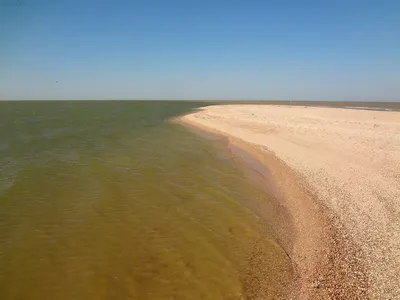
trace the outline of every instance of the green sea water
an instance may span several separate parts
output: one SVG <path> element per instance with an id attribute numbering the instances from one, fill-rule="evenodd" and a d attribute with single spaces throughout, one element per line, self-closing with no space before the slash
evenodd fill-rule
<path id="1" fill-rule="evenodd" d="M 264 191 L 253 185 L 217 141 L 203 138 L 181 125 L 169 122 L 170 118 L 192 111 L 205 103 L 187 102 L 73 101 L 57 102 L 27 102 L 0 102 L 0 299 L 42 300 L 135 299 L 273 299 L 284 290 L 284 283 L 290 278 L 290 269 L 284 253 L 271 237 L 263 224 L 246 206 L 246 201 L 270 201 Z"/>

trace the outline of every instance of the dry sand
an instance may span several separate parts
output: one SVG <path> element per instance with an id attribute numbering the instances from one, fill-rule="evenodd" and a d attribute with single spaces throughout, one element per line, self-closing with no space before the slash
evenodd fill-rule
<path id="1" fill-rule="evenodd" d="M 210 106 L 180 119 L 185 122 L 228 136 L 232 142 L 246 149 L 269 169 L 275 196 L 291 215 L 295 228 L 295 238 L 281 238 L 281 243 L 290 256 L 298 276 L 297 287 L 292 297 L 303 299 L 400 299 L 400 112 L 352 110 L 335 108 L 253 105 L 228 105 L 224 106 Z M 282 236 L 289 236 L 282 232 Z"/>

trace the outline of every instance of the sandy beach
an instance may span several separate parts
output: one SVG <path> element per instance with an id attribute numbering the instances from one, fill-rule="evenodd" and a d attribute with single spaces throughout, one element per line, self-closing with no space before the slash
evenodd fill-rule
<path id="1" fill-rule="evenodd" d="M 247 151 L 268 170 L 268 174 L 262 174 L 265 178 L 265 184 L 272 192 L 278 203 L 288 211 L 296 230 L 288 233 L 278 218 L 275 222 L 277 239 L 288 254 L 293 264 L 297 277 L 292 298 L 303 299 L 400 299 L 400 112 L 271 105 L 219 105 L 207 107 L 181 118 L 181 121 L 228 137 L 231 144 Z"/>

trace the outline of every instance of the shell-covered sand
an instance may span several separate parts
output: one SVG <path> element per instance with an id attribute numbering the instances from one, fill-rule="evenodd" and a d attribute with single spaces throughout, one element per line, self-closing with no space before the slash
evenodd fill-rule
<path id="1" fill-rule="evenodd" d="M 207 107 L 190 115 L 182 117 L 182 121 L 208 129 L 247 143 L 257 150 L 261 160 L 263 155 L 276 158 L 292 173 L 291 179 L 296 178 L 296 182 L 285 179 L 283 171 L 272 170 L 272 175 L 285 197 L 286 204 L 297 228 L 297 239 L 289 253 L 297 267 L 301 279 L 297 298 L 386 299 L 400 299 L 400 112 L 388 111 L 374 111 L 331 108 L 266 105 L 223 105 Z M 269 163 L 273 160 L 264 160 L 267 168 Z"/>

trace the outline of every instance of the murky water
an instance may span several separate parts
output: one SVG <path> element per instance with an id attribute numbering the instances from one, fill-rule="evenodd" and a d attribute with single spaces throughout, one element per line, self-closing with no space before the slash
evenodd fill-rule
<path id="1" fill-rule="evenodd" d="M 218 145 L 193 133 L 180 125 L 167 122 L 169 118 L 185 113 L 204 104 L 192 102 L 0 102 L 0 300 L 17 299 L 66 299 L 252 299 L 260 296 L 272 299 L 283 287 L 279 284 L 289 278 L 289 267 L 283 251 L 279 248 L 259 221 L 244 205 L 250 199 L 269 201 L 267 195 L 248 181 L 231 159 Z"/>

